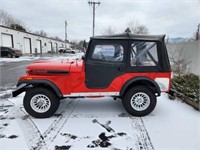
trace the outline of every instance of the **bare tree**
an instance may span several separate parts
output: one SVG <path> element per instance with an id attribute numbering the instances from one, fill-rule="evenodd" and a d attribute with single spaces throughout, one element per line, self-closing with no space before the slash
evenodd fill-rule
<path id="1" fill-rule="evenodd" d="M 195 38 L 195 40 L 200 40 L 200 23 L 197 27 L 197 30 L 194 36 Z"/>
<path id="2" fill-rule="evenodd" d="M 102 34 L 105 35 L 111 35 L 115 34 L 115 31 L 113 27 L 112 26 L 108 26 L 110 27 L 106 28 Z"/>
<path id="3" fill-rule="evenodd" d="M 56 36 L 55 37 L 51 37 L 54 39 L 59 41 L 63 41 L 60 37 Z"/>
<path id="4" fill-rule="evenodd" d="M 77 40 L 73 40 L 69 43 L 71 44 L 71 48 L 73 49 L 77 49 L 79 45 Z"/>
<path id="5" fill-rule="evenodd" d="M 17 24 L 22 26 L 22 22 L 19 20 L 13 17 L 12 15 L 1 9 L 0 10 L 0 25 L 11 27 L 12 24 Z"/>
<path id="6" fill-rule="evenodd" d="M 10 27 L 14 29 L 20 30 L 21 31 L 25 31 L 26 33 L 26 29 L 21 25 L 17 24 L 11 24 Z"/>
<path id="7" fill-rule="evenodd" d="M 34 33 L 41 36 L 46 37 L 47 37 L 47 33 L 45 31 L 41 30 L 39 31 L 35 31 Z"/>
<path id="8" fill-rule="evenodd" d="M 148 34 L 149 32 L 149 31 L 147 27 L 139 23 L 140 22 L 136 19 L 132 19 L 134 20 L 129 21 L 127 25 L 129 29 L 130 29 L 133 34 Z"/>

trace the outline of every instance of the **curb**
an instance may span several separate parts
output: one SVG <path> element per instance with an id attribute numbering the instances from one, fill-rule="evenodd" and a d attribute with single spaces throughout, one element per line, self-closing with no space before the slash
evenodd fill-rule
<path id="1" fill-rule="evenodd" d="M 199 111 L 200 111 L 200 103 L 193 102 L 195 101 L 191 98 L 189 97 L 188 97 L 181 93 L 174 90 L 172 90 L 168 93 L 168 97 L 169 99 L 173 99 L 177 98 L 181 100 L 187 104 L 191 106 L 195 109 Z"/>

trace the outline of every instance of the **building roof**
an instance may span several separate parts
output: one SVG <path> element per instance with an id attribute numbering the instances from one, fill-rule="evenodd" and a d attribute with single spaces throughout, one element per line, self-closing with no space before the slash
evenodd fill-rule
<path id="1" fill-rule="evenodd" d="M 165 37 L 165 35 L 138 35 L 126 32 L 125 32 L 121 34 L 110 35 L 94 36 L 90 38 L 93 39 L 129 39 L 140 40 L 159 41 L 163 41 Z"/>
<path id="2" fill-rule="evenodd" d="M 6 26 L 0 25 L 0 27 L 10 29 L 10 30 L 14 30 L 18 32 L 22 32 L 28 34 L 41 37 L 44 38 L 45 38 L 56 41 L 65 43 L 69 43 L 67 42 L 66 42 L 62 40 L 63 41 L 59 40 L 49 37 L 47 37 L 33 33 L 29 32 L 16 29 L 12 28 Z"/>

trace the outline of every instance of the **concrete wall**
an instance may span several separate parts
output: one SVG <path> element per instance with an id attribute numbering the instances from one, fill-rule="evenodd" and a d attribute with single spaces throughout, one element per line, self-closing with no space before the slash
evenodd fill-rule
<path id="1" fill-rule="evenodd" d="M 12 47 L 22 50 L 23 54 L 34 54 L 36 49 L 37 47 L 38 49 L 37 41 L 40 40 L 41 42 L 41 52 L 43 53 L 47 53 L 48 51 L 52 51 L 57 52 L 60 46 L 61 47 L 65 47 L 69 48 L 70 46 L 70 44 L 65 42 L 55 40 L 47 37 L 43 37 L 38 35 L 26 32 L 23 32 L 6 27 L 2 26 L 0 26 L 0 46 L 5 46 L 3 45 L 2 36 L 6 34 L 8 35 L 12 35 L 12 43 L 13 43 Z M 31 50 L 26 49 L 25 46 L 24 38 L 30 38 L 31 44 L 30 48 Z M 52 43 L 52 49 L 49 48 L 51 48 L 50 43 Z M 40 53 L 40 50 L 37 50 L 38 53 Z M 57 44 L 57 48 L 56 46 Z"/>
<path id="2" fill-rule="evenodd" d="M 186 64 L 184 67 L 185 67 L 185 72 L 193 73 L 196 74 L 200 75 L 200 41 L 193 41 L 191 42 L 172 43 L 167 43 L 167 45 L 168 53 L 170 58 L 174 57 L 174 58 L 178 59 L 179 55 L 181 56 L 181 58 L 185 60 Z M 181 55 L 179 54 L 181 53 Z"/>

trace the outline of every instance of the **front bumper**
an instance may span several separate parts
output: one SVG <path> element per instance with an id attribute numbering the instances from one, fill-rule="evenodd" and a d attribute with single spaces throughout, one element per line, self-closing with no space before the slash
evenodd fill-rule
<path id="1" fill-rule="evenodd" d="M 12 93 L 12 96 L 15 97 L 22 93 L 22 92 L 26 91 L 26 89 L 28 85 L 29 84 L 22 84 L 16 88 Z"/>

